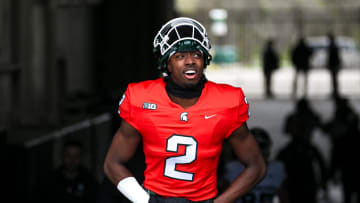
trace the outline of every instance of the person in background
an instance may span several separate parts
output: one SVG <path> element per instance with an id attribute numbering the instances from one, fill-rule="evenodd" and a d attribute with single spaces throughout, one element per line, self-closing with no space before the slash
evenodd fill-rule
<path id="1" fill-rule="evenodd" d="M 267 166 L 267 172 L 263 180 L 258 184 L 248 193 L 237 200 L 236 203 L 271 203 L 278 199 L 280 203 L 284 203 L 288 202 L 286 188 L 284 188 L 284 185 L 286 177 L 286 171 L 284 166 L 282 162 L 277 160 L 272 160 L 270 159 L 272 143 L 272 139 L 266 130 L 260 127 L 254 127 L 250 130 L 255 138 L 260 148 L 266 162 Z M 225 181 L 224 187 L 228 187 L 228 186 L 244 169 L 244 165 L 238 160 L 233 156 L 232 160 L 225 164 L 225 170 L 221 181 Z"/>
<path id="2" fill-rule="evenodd" d="M 303 96 L 305 97 L 307 96 L 308 82 L 308 73 L 311 69 L 310 60 L 313 53 L 313 51 L 308 45 L 304 37 L 302 35 L 298 40 L 295 46 L 291 51 L 291 59 L 292 63 L 294 66 L 295 70 L 295 74 L 293 84 L 293 98 L 296 98 L 297 93 L 298 89 L 297 83 L 298 83 L 299 74 L 302 73 L 304 78 L 304 92 Z"/>
<path id="3" fill-rule="evenodd" d="M 338 74 L 342 67 L 342 62 L 339 48 L 336 42 L 336 39 L 333 33 L 329 32 L 327 36 L 328 37 L 329 45 L 327 51 L 327 61 L 326 66 L 330 73 L 331 78 L 332 90 L 332 97 L 335 99 L 341 95 L 339 95 L 338 84 Z"/>
<path id="4" fill-rule="evenodd" d="M 271 98 L 274 96 L 272 90 L 272 79 L 274 71 L 278 69 L 279 67 L 279 56 L 274 47 L 274 40 L 270 39 L 266 42 L 262 57 L 264 78 L 265 78 L 265 92 L 266 98 Z"/>
<path id="5" fill-rule="evenodd" d="M 299 99 L 296 102 L 295 110 L 288 115 L 286 117 L 285 121 L 284 130 L 285 134 L 305 137 L 305 139 L 311 140 L 312 138 L 313 133 L 317 128 L 322 130 L 323 126 L 320 116 L 312 107 L 308 99 L 305 97 L 303 97 Z"/>
<path id="6" fill-rule="evenodd" d="M 50 180 L 46 180 L 47 183 L 44 186 L 43 196 L 47 202 L 60 203 L 94 203 L 96 199 L 96 195 L 98 187 L 98 183 L 95 177 L 87 168 L 83 166 L 83 147 L 81 143 L 76 141 L 68 141 L 63 145 L 62 156 L 62 164 L 56 168 Z"/>
<path id="7" fill-rule="evenodd" d="M 352 106 L 348 98 L 342 97 L 336 98 L 334 115 L 332 119 L 324 125 L 324 131 L 330 138 L 332 146 L 330 160 L 329 178 L 333 183 L 341 186 L 343 194 L 343 203 L 352 203 L 354 199 L 358 200 L 355 202 L 360 202 L 360 190 L 358 186 L 360 179 L 360 175 L 359 173 L 360 169 L 359 164 L 354 164 L 353 155 L 360 153 L 358 145 L 360 141 L 359 116 L 358 114 Z"/>
<path id="8" fill-rule="evenodd" d="M 289 115 L 286 120 L 284 129 L 286 134 L 290 137 L 290 141 L 285 146 L 279 150 L 276 159 L 281 161 L 284 165 L 287 173 L 286 184 L 289 200 L 292 203 L 317 203 L 317 196 L 320 191 L 327 195 L 327 181 L 328 169 L 322 154 L 316 146 L 312 142 L 312 138 L 313 130 L 320 125 L 318 116 L 312 111 L 306 99 L 300 99 L 297 103 L 297 110 Z"/>

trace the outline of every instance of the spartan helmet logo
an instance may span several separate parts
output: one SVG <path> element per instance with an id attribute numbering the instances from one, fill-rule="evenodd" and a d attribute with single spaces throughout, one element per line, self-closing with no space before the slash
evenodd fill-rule
<path id="1" fill-rule="evenodd" d="M 180 121 L 184 121 L 187 122 L 188 120 L 188 112 L 184 112 L 180 114 Z"/>

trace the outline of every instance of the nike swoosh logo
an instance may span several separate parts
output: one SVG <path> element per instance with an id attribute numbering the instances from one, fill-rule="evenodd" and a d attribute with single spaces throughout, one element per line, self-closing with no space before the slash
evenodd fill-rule
<path id="1" fill-rule="evenodd" d="M 205 115 L 205 119 L 208 119 L 213 117 L 217 115 L 215 114 L 209 116 Z"/>

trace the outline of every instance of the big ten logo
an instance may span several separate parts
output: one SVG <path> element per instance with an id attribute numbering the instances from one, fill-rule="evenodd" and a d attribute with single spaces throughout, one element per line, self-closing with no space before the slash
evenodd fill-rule
<path id="1" fill-rule="evenodd" d="M 157 105 L 152 103 L 148 103 L 144 102 L 143 105 L 143 109 L 145 109 L 156 110 L 157 106 Z"/>

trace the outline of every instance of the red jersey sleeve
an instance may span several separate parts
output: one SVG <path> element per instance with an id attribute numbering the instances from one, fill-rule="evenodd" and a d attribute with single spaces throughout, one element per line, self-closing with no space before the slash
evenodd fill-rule
<path id="1" fill-rule="evenodd" d="M 228 138 L 234 130 L 238 128 L 242 125 L 248 120 L 250 115 L 249 108 L 249 104 L 241 88 L 238 88 L 239 93 L 237 99 L 238 99 L 238 103 L 236 109 L 236 114 L 232 126 L 229 131 L 225 137 Z"/>
<path id="2" fill-rule="evenodd" d="M 132 110 L 131 95 L 131 84 L 129 84 L 129 85 L 125 92 L 122 96 L 119 103 L 118 112 L 119 116 L 131 125 L 136 128 L 136 123 L 134 120 L 134 116 L 132 116 Z"/>
<path id="3" fill-rule="evenodd" d="M 240 126 L 249 119 L 250 114 L 249 105 L 249 104 L 246 97 L 243 92 L 241 88 L 240 89 L 240 94 L 238 110 L 237 117 L 238 122 L 240 125 L 238 126 Z"/>

